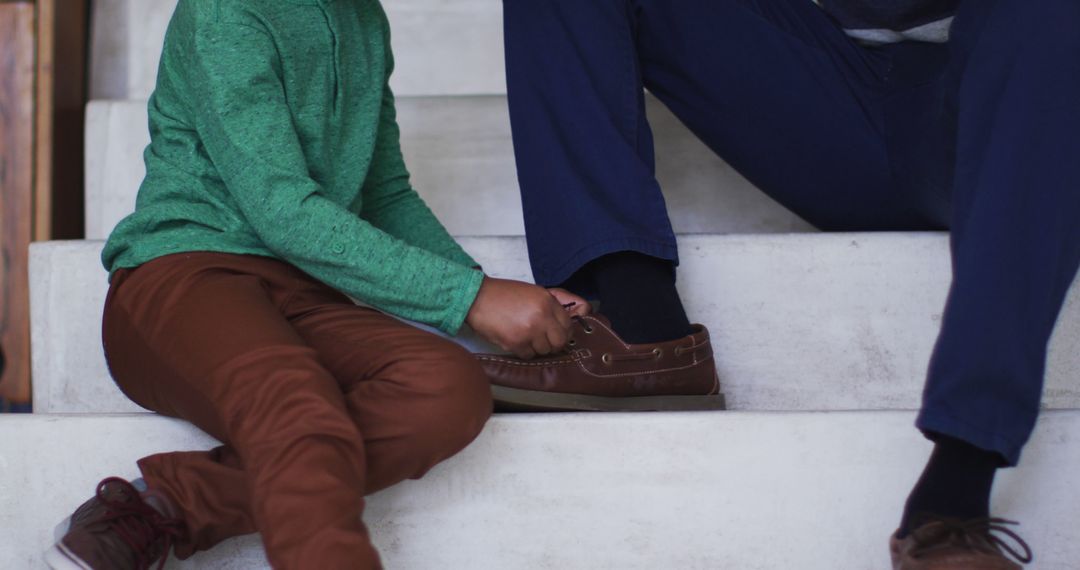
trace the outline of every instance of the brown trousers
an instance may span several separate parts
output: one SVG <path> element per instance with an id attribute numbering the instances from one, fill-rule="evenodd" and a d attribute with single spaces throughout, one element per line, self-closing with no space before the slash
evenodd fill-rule
<path id="1" fill-rule="evenodd" d="M 148 486 L 169 496 L 188 526 L 188 536 L 175 550 L 181 559 L 233 536 L 261 532 L 271 565 L 285 569 L 364 569 L 381 567 L 361 517 L 365 496 L 408 478 L 419 478 L 434 465 L 460 451 L 478 435 L 491 412 L 491 398 L 487 380 L 472 356 L 458 345 L 371 309 L 354 306 L 348 298 L 280 260 L 209 252 L 169 255 L 114 276 L 105 308 L 103 338 L 110 369 L 120 388 L 136 403 L 164 415 L 186 419 L 225 444 L 213 451 L 165 453 L 144 458 L 138 463 Z"/>

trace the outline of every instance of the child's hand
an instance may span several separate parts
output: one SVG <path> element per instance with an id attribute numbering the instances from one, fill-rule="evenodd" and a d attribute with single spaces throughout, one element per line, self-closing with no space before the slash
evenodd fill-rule
<path id="1" fill-rule="evenodd" d="M 551 288 L 547 290 L 572 316 L 584 316 L 590 314 L 592 308 L 585 299 L 561 288 Z"/>
<path id="2" fill-rule="evenodd" d="M 555 295 L 541 287 L 523 282 L 486 277 L 465 321 L 479 334 L 501 348 L 512 352 L 520 358 L 528 359 L 540 355 L 546 355 L 563 349 L 570 337 L 572 323 L 569 312 L 565 309 Z M 576 302 L 576 298 L 566 302 Z"/>

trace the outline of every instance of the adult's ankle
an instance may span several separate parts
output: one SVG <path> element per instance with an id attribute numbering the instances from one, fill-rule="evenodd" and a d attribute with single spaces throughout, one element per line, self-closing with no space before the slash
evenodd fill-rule
<path id="1" fill-rule="evenodd" d="M 600 301 L 600 311 L 610 320 L 612 328 L 625 341 L 634 344 L 664 342 L 690 335 L 693 331 L 675 285 L 674 268 L 672 261 L 632 251 L 622 251 L 603 256 L 589 263 L 586 270 L 594 285 Z"/>

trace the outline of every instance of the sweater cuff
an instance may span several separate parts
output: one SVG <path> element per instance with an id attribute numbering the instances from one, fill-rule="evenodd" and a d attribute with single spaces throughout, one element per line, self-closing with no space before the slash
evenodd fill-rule
<path id="1" fill-rule="evenodd" d="M 479 292 L 485 276 L 480 270 L 469 270 L 467 276 L 462 285 L 458 290 L 457 295 L 448 309 L 448 314 L 439 328 L 450 335 L 456 336 L 460 330 Z"/>

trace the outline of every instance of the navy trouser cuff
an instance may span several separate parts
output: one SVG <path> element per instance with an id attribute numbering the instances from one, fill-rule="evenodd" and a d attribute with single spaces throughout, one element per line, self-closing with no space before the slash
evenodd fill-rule
<path id="1" fill-rule="evenodd" d="M 535 267 L 534 276 L 537 284 L 547 287 L 559 286 L 569 280 L 571 276 L 589 262 L 608 254 L 624 251 L 633 251 L 670 261 L 677 266 L 679 262 L 676 241 L 657 241 L 635 237 L 624 237 L 600 241 L 578 249 L 574 254 L 563 260 L 557 267 Z"/>
<path id="2" fill-rule="evenodd" d="M 916 421 L 916 426 L 932 441 L 934 434 L 946 435 L 969 443 L 981 449 L 998 453 L 1006 462 L 1006 467 L 1014 467 L 1018 464 L 1023 446 L 1026 441 L 1015 441 L 993 431 L 978 427 L 951 414 L 936 410 L 922 410 Z"/>

